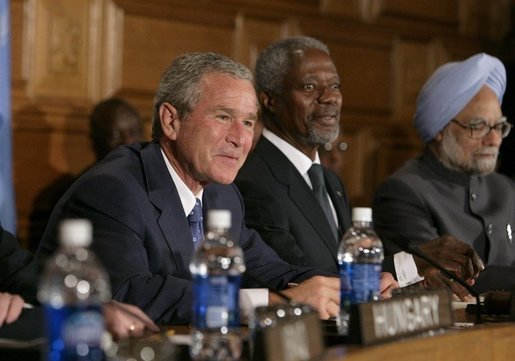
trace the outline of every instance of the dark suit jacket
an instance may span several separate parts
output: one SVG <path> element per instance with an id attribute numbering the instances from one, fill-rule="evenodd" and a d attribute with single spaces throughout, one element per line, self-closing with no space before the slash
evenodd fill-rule
<path id="1" fill-rule="evenodd" d="M 94 236 L 92 248 L 105 266 L 110 277 L 114 299 L 137 305 L 155 321 L 161 323 L 185 323 L 191 320 L 191 299 L 192 287 L 189 263 L 193 253 L 193 245 L 188 223 L 176 188 L 168 171 L 157 143 L 142 143 L 119 147 L 80 177 L 61 198 L 53 212 L 37 253 L 38 258 L 46 258 L 55 250 L 59 221 L 64 218 L 77 217 L 88 218 L 93 222 Z M 211 185 L 205 187 L 203 199 L 203 212 L 213 208 L 229 209 L 232 214 L 231 237 L 239 241 L 244 253 L 247 269 L 255 276 L 274 287 L 281 289 L 289 282 L 301 281 L 319 272 L 312 269 L 298 269 L 284 262 L 264 243 L 256 232 L 245 227 L 243 219 L 243 203 L 235 185 Z"/>
<path id="2" fill-rule="evenodd" d="M 261 137 L 255 148 L 238 174 L 235 182 L 243 196 L 246 210 L 245 220 L 248 226 L 257 230 L 265 242 L 277 251 L 280 257 L 292 264 L 314 266 L 334 273 L 338 273 L 337 251 L 338 245 L 330 229 L 329 223 L 312 191 L 302 176 L 281 151 L 265 138 Z M 324 167 L 324 176 L 327 189 L 337 214 L 339 226 L 339 235 L 350 227 L 350 210 L 345 188 L 335 173 Z"/>

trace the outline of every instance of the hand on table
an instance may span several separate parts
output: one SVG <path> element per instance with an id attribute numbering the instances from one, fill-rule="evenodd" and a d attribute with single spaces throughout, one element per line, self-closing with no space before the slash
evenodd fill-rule
<path id="1" fill-rule="evenodd" d="M 419 245 L 421 251 L 433 260 L 472 286 L 475 282 L 475 279 L 484 268 L 483 263 L 478 255 L 471 246 L 449 235 L 446 235 Z M 465 288 L 457 283 L 451 280 L 447 276 L 424 261 L 415 256 L 414 258 L 419 274 L 426 278 L 422 283 L 425 287 L 432 288 L 445 287 L 450 288 L 457 299 L 464 301 L 471 301 L 473 298 Z"/>
<path id="2" fill-rule="evenodd" d="M 118 339 L 130 337 L 138 337 L 143 335 L 145 331 L 158 332 L 160 331 L 159 327 L 140 309 L 136 306 L 111 300 L 103 306 L 103 311 L 106 323 L 106 327 L 116 340 Z"/>
<path id="3" fill-rule="evenodd" d="M 25 302 L 21 297 L 17 295 L 13 295 L 9 293 L 0 293 L 0 327 L 5 323 L 9 324 L 17 320 L 20 315 L 22 310 Z"/>
<path id="4" fill-rule="evenodd" d="M 380 285 L 380 297 L 383 299 L 391 298 L 392 296 L 392 291 L 395 289 L 399 288 L 399 284 L 398 283 L 394 278 L 392 274 L 388 272 L 382 272 L 381 274 Z"/>
<path id="5" fill-rule="evenodd" d="M 339 305 L 340 301 L 340 280 L 336 277 L 314 276 L 295 286 L 282 291 L 282 293 L 296 302 L 310 305 L 317 310 L 321 319 L 328 319 L 337 315 L 338 315 L 340 309 Z M 281 298 L 273 294 L 270 294 L 270 303 L 283 302 Z"/>

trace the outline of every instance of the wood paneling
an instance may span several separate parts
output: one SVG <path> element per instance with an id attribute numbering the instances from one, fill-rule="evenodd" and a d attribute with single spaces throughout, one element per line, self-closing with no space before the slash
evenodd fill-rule
<path id="1" fill-rule="evenodd" d="M 87 100 L 94 96 L 95 86 L 97 80 L 95 58 L 97 46 L 94 30 L 99 28 L 99 17 L 94 14 L 98 12 L 98 1 L 77 1 L 41 0 L 34 2 L 30 9 L 35 12 L 30 16 L 35 22 L 30 28 L 29 37 L 33 39 L 32 46 L 27 50 L 30 64 L 29 91 L 31 96 L 65 99 Z"/>
<path id="2" fill-rule="evenodd" d="M 146 120 L 146 133 L 148 138 L 153 95 L 160 75 L 173 58 L 179 54 L 192 51 L 214 51 L 230 56 L 252 68 L 258 53 L 272 41 L 292 35 L 302 34 L 317 37 L 328 44 L 342 80 L 343 90 L 342 128 L 347 145 L 343 176 L 353 204 L 366 206 L 370 204 L 375 186 L 408 158 L 420 150 L 421 144 L 412 128 L 411 119 L 420 87 L 435 67 L 446 61 L 463 58 L 480 50 L 494 52 L 501 47 L 501 40 L 511 29 L 507 8 L 512 5 L 503 0 L 482 1 L 444 0 L 425 1 L 395 0 L 207 0 L 194 2 L 178 0 L 11 0 L 14 175 L 18 213 L 18 235 L 23 241 L 28 233 L 28 217 L 38 193 L 47 185 L 68 173 L 76 174 L 94 161 L 88 135 L 88 116 L 94 103 L 108 96 L 117 95 L 126 98 L 138 108 Z"/>
<path id="3" fill-rule="evenodd" d="M 218 27 L 170 20 L 156 19 L 145 17 L 126 15 L 124 23 L 124 36 L 122 82 L 121 87 L 146 91 L 152 96 L 156 88 L 161 74 L 173 58 L 185 52 L 198 51 L 211 51 L 220 53 L 231 57 L 234 46 L 233 28 Z"/>

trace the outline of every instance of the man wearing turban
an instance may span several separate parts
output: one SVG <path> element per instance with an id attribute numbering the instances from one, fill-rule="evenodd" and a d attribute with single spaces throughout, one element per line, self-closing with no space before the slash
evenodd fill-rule
<path id="1" fill-rule="evenodd" d="M 469 244 L 476 250 L 486 266 L 475 281 L 474 287 L 479 293 L 497 289 L 512 289 L 515 285 L 515 244 L 512 233 L 515 222 L 515 185 L 507 178 L 495 172 L 499 148 L 503 139 L 510 131 L 511 125 L 501 113 L 501 103 L 506 85 L 506 72 L 501 60 L 481 52 L 461 62 L 452 62 L 439 67 L 426 83 L 419 94 L 414 121 L 415 128 L 426 145 L 422 154 L 408 162 L 378 187 L 374 200 L 374 225 L 385 245 L 386 253 L 395 253 L 409 242 L 413 244 L 423 244 L 441 235 L 448 234 Z M 449 252 L 447 260 L 436 260 L 442 262 L 460 256 Z"/>

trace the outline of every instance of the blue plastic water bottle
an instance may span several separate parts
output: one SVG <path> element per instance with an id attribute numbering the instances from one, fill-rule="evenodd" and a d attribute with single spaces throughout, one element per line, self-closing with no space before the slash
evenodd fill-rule
<path id="1" fill-rule="evenodd" d="M 105 359 L 102 343 L 105 331 L 105 325 L 101 307 L 104 302 L 110 299 L 110 287 L 106 273 L 96 259 L 92 251 L 88 248 L 92 240 L 92 227 L 90 221 L 83 219 L 69 219 L 62 222 L 60 226 L 60 246 L 54 254 L 47 262 L 40 283 L 38 291 L 38 298 L 45 310 L 47 335 L 47 361 L 100 361 Z"/>

